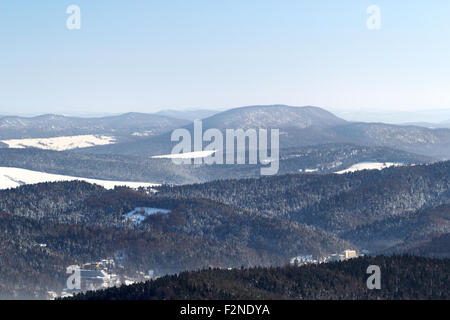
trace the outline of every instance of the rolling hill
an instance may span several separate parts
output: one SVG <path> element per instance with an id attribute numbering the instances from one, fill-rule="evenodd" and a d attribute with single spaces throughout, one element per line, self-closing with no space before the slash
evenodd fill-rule
<path id="1" fill-rule="evenodd" d="M 0 148 L 0 167 L 13 167 L 48 173 L 95 179 L 176 184 L 205 182 L 219 179 L 242 178 L 255 178 L 260 176 L 261 164 L 253 165 L 177 165 L 166 159 L 153 159 L 131 155 L 116 155 L 88 154 L 68 151 L 60 152 L 48 150 L 30 149 L 14 149 Z M 280 157 L 279 174 L 295 173 L 313 171 L 319 174 L 336 172 L 341 170 L 345 170 L 359 163 L 370 162 L 387 163 L 391 162 L 406 165 L 429 163 L 436 159 L 383 147 L 365 147 L 348 144 L 333 144 L 284 149 L 280 150 Z"/>
<path id="2" fill-rule="evenodd" d="M 382 146 L 424 155 L 438 157 L 442 159 L 450 158 L 450 129 L 432 129 L 415 126 L 390 125 L 381 123 L 348 122 L 321 108 L 315 107 L 296 107 L 281 105 L 272 105 L 268 106 L 253 106 L 237 108 L 225 111 L 203 119 L 203 131 L 209 128 L 216 128 L 224 132 L 225 129 L 247 129 L 251 128 L 280 129 L 280 148 L 288 148 L 327 144 L 346 143 L 367 146 Z M 121 154 L 147 156 L 166 154 L 170 153 L 175 143 L 171 143 L 171 132 L 143 139 L 134 142 L 88 148 L 78 151 L 85 153 L 108 154 Z M 190 124 L 184 127 L 190 131 L 192 135 L 194 125 Z"/>
<path id="3" fill-rule="evenodd" d="M 380 256 L 354 259 L 343 262 L 301 266 L 287 266 L 280 268 L 261 268 L 226 270 L 214 269 L 188 272 L 184 272 L 178 275 L 171 275 L 152 281 L 80 294 L 74 297 L 75 300 L 186 300 L 280 300 L 284 299 L 293 300 L 309 300 L 314 299 L 337 300 L 374 299 L 379 300 L 438 299 L 449 300 L 450 284 L 448 277 L 448 269 L 450 265 L 450 259 L 431 259 L 407 256 Z M 378 265 L 382 271 L 381 284 L 381 290 L 368 290 L 365 281 L 367 276 L 366 269 L 368 265 Z"/>
<path id="4" fill-rule="evenodd" d="M 185 125 L 190 121 L 184 120 L 176 119 L 160 115 L 139 113 L 127 113 L 123 115 L 92 118 L 69 117 L 50 114 L 33 117 L 6 116 L 0 118 L 0 139 L 46 138 L 64 136 L 69 136 L 93 134 L 98 135 L 110 135 L 120 137 L 127 137 L 134 134 L 134 136 L 143 135 L 158 135 Z"/>
<path id="5" fill-rule="evenodd" d="M 301 223 L 319 228 L 347 240 L 361 248 L 365 248 L 373 252 L 383 252 L 397 246 L 397 249 L 428 242 L 434 237 L 450 232 L 449 216 L 447 207 L 450 203 L 450 162 L 441 162 L 436 164 L 405 167 L 392 167 L 381 170 L 362 171 L 340 175 L 335 174 L 321 175 L 306 174 L 284 175 L 253 179 L 213 181 L 208 183 L 168 187 L 164 186 L 158 187 L 159 195 L 179 199 L 199 198 L 211 200 L 246 210 Z"/>
<path id="6" fill-rule="evenodd" d="M 44 291 L 55 285 L 65 274 L 48 281 L 50 275 L 76 261 L 96 260 L 114 256 L 118 252 L 126 253 L 126 270 L 131 272 L 153 269 L 159 275 L 209 267 L 230 268 L 284 265 L 294 256 L 311 254 L 320 257 L 351 248 L 359 250 L 368 249 L 372 253 L 411 253 L 434 257 L 448 257 L 449 212 L 450 200 L 450 161 L 435 164 L 397 167 L 343 174 L 294 174 L 250 179 L 213 181 L 209 183 L 177 186 L 167 185 L 156 187 L 156 192 L 145 189 L 116 188 L 109 191 L 100 186 L 78 181 L 33 184 L 0 191 L 0 212 L 1 250 L 8 253 L 8 260 L 0 260 L 0 278 L 9 280 L 0 284 L 0 295 L 45 294 L 35 289 L 45 282 Z M 130 213 L 137 214 L 139 208 L 160 208 L 161 212 L 142 217 L 139 223 L 130 218 Z M 34 271 L 31 283 L 22 274 L 33 266 L 38 266 L 39 273 Z M 33 259 L 25 259 L 31 254 Z"/>

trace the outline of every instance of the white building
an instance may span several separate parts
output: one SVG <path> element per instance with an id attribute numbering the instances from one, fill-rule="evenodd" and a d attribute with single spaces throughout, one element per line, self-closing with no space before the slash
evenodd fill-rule
<path id="1" fill-rule="evenodd" d="M 317 261 L 313 259 L 312 255 L 301 255 L 291 258 L 290 263 L 292 265 L 296 265 L 294 264 L 301 265 L 313 263 L 317 263 Z"/>
<path id="2" fill-rule="evenodd" d="M 326 262 L 339 261 L 343 261 L 354 258 L 358 257 L 356 250 L 352 250 L 349 249 L 345 250 L 341 253 L 336 253 L 331 255 L 327 258 L 325 260 Z"/>
<path id="3" fill-rule="evenodd" d="M 355 258 L 357 257 L 357 254 L 355 250 L 344 250 L 344 252 L 343 252 L 345 260 Z"/>

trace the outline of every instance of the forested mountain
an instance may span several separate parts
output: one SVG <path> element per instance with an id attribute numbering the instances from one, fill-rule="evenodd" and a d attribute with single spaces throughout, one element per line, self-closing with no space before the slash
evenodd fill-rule
<path id="1" fill-rule="evenodd" d="M 384 250 L 403 241 L 412 241 L 408 233 L 413 231 L 414 219 L 424 211 L 413 214 L 419 210 L 436 207 L 435 212 L 443 212 L 438 220 L 421 218 L 419 225 L 427 223 L 429 228 L 421 230 L 421 240 L 428 240 L 433 233 L 448 233 L 450 229 L 445 207 L 437 206 L 450 203 L 450 161 L 430 165 L 390 168 L 379 171 L 364 171 L 342 175 L 290 175 L 267 177 L 258 179 L 226 180 L 207 183 L 172 187 L 163 186 L 158 189 L 162 195 L 179 199 L 190 198 L 204 198 L 234 206 L 250 211 L 264 213 L 270 216 L 296 221 L 311 225 L 364 245 L 371 250 Z M 406 234 L 394 229 L 390 238 L 384 234 L 387 226 L 383 224 L 396 223 Z M 370 228 L 372 237 L 366 237 L 367 231 L 361 232 L 361 238 L 356 238 L 360 228 Z"/>
<path id="2" fill-rule="evenodd" d="M 350 123 L 344 126 L 338 126 L 333 129 L 336 134 L 342 137 L 344 141 L 351 141 L 351 143 L 374 146 L 384 146 L 415 153 L 427 155 L 447 159 L 450 157 L 450 129 L 446 128 L 433 129 L 416 126 L 404 126 L 379 123 Z"/>
<path id="3" fill-rule="evenodd" d="M 244 129 L 271 128 L 278 128 L 282 129 L 289 128 L 297 128 L 302 129 L 311 127 L 320 128 L 324 128 L 346 124 L 346 121 L 323 109 L 318 107 L 309 106 L 301 107 L 296 107 L 284 105 L 263 105 L 261 106 L 249 106 L 231 109 L 214 115 L 203 120 L 203 124 L 205 128 L 234 129 L 240 128 Z"/>
<path id="4" fill-rule="evenodd" d="M 280 144 L 281 148 L 286 148 L 306 146 L 327 143 L 334 143 L 345 142 L 329 129 L 348 122 L 337 117 L 323 109 L 315 107 L 296 107 L 281 105 L 272 105 L 268 106 L 252 106 L 237 108 L 221 112 L 202 120 L 202 126 L 204 131 L 210 128 L 220 129 L 225 137 L 225 129 L 280 129 Z M 174 144 L 171 141 L 171 133 L 168 132 L 159 136 L 149 138 L 127 144 L 119 144 L 115 146 L 98 146 L 84 149 L 79 151 L 85 153 L 110 154 L 130 154 L 146 156 L 170 153 Z M 192 137 L 194 127 L 192 123 L 184 127 L 190 131 Z"/>
<path id="5" fill-rule="evenodd" d="M 237 108 L 225 111 L 202 120 L 203 130 L 214 128 L 221 130 L 225 134 L 225 129 L 280 129 L 280 148 L 295 148 L 323 144 L 332 144 L 347 143 L 368 146 L 382 146 L 414 153 L 448 159 L 450 155 L 450 129 L 432 129 L 416 126 L 406 126 L 377 123 L 349 122 L 344 120 L 321 108 L 315 107 L 296 107 L 281 105 L 272 105 L 268 106 L 253 106 Z M 143 139 L 130 143 L 120 143 L 115 145 L 97 146 L 81 150 L 77 152 L 104 154 L 119 154 L 147 156 L 170 153 L 174 143 L 171 143 L 171 132 Z M 192 137 L 193 125 L 189 124 L 184 127 L 190 131 Z"/>
<path id="6" fill-rule="evenodd" d="M 225 243 L 180 233 L 170 233 L 154 235 L 150 232 L 134 230 L 120 230 L 101 227 L 91 227 L 80 224 L 62 224 L 42 221 L 0 213 L 0 248 L 2 256 L 0 260 L 0 299 L 48 299 L 48 291 L 60 292 L 65 287 L 67 278 L 66 268 L 71 265 L 100 260 L 106 258 L 114 258 L 117 253 L 125 256 L 121 261 L 123 275 L 134 277 L 138 271 L 154 270 L 157 275 L 204 268 L 210 266 L 228 266 L 233 267 L 269 264 L 277 260 L 284 261 L 279 255 L 267 253 L 254 249 L 243 247 L 233 243 Z"/>
<path id="7" fill-rule="evenodd" d="M 288 266 L 276 268 L 260 268 L 227 270 L 213 269 L 198 271 L 184 272 L 178 275 L 166 276 L 157 280 L 77 295 L 72 299 L 131 300 L 168 299 L 219 300 L 223 299 L 240 300 L 291 299 L 299 300 L 312 299 L 435 299 L 449 300 L 450 296 L 450 277 L 448 271 L 450 267 L 450 259 L 433 259 L 408 256 L 380 256 L 354 259 L 343 262 L 339 262 L 316 265 L 297 266 Z M 366 270 L 369 265 L 376 265 L 380 267 L 381 275 L 381 290 L 369 290 L 366 285 L 367 274 Z"/>
<path id="8" fill-rule="evenodd" d="M 401 215 L 384 219 L 370 224 L 366 224 L 355 228 L 345 233 L 341 234 L 342 238 L 347 239 L 359 247 L 365 247 L 386 252 L 408 252 L 416 254 L 433 256 L 438 257 L 450 257 L 450 247 L 449 243 L 450 227 L 450 203 L 433 207 L 428 207 L 415 211 L 407 212 Z"/>
<path id="9" fill-rule="evenodd" d="M 69 117 L 51 114 L 32 117 L 4 116 L 0 118 L 0 139 L 37 138 L 91 134 L 103 134 L 117 136 L 128 136 L 134 133 L 147 133 L 147 135 L 157 135 L 188 124 L 191 121 L 177 119 L 161 115 L 138 113 L 127 113 L 122 115 L 102 117 L 90 118 Z"/>
<path id="10" fill-rule="evenodd" d="M 237 108 L 217 113 L 203 119 L 203 129 L 216 128 L 225 132 L 225 129 L 280 129 L 280 145 L 282 149 L 329 144 L 352 144 L 375 147 L 385 147 L 445 159 L 450 157 L 450 129 L 444 128 L 436 129 L 407 125 L 403 126 L 378 123 L 359 123 L 346 121 L 321 108 L 315 107 L 294 107 L 282 105 L 272 105 L 268 106 L 253 106 Z M 190 120 L 177 119 L 160 114 L 127 113 L 122 115 L 93 118 L 80 118 L 55 115 L 44 115 L 30 118 L 9 116 L 0 118 L 0 139 L 27 138 L 38 138 L 90 134 L 115 136 L 116 144 L 96 146 L 75 151 L 86 153 L 143 156 L 159 155 L 170 153 L 174 144 L 170 139 L 172 130 L 179 128 L 185 128 L 192 132 L 193 126 Z"/>
<path id="11" fill-rule="evenodd" d="M 283 255 L 287 258 L 299 252 L 311 252 L 318 255 L 323 251 L 332 251 L 350 245 L 335 237 L 313 227 L 249 212 L 208 200 L 195 199 L 181 200 L 149 195 L 143 192 L 134 191 L 127 188 L 118 188 L 109 191 L 97 186 L 82 182 L 64 182 L 60 183 L 48 183 L 25 186 L 16 189 L 0 191 L 0 210 L 19 216 L 47 222 L 77 224 L 128 230 L 145 230 L 155 235 L 161 235 L 173 233 L 182 233 L 197 237 L 238 244 L 242 246 L 258 248 L 276 253 L 284 249 Z M 163 208 L 170 210 L 168 214 L 149 216 L 144 223 L 137 225 L 130 221 L 123 216 L 137 207 Z M 271 230 L 271 234 L 263 236 L 264 230 Z"/>
<path id="12" fill-rule="evenodd" d="M 87 154 L 64 151 L 57 151 L 33 149 L 0 149 L 0 167 L 18 167 L 37 171 L 81 177 L 111 180 L 177 184 L 206 182 L 213 180 L 228 179 L 255 178 L 260 176 L 261 164 L 253 165 L 174 165 L 170 159 L 155 159 L 130 155 L 113 155 Z M 318 173 L 329 173 L 346 169 L 357 163 L 366 162 L 388 162 L 406 165 L 433 162 L 433 158 L 427 157 L 383 147 L 367 147 L 348 144 L 335 144 L 285 149 L 280 150 L 280 161 L 278 175 L 303 171 L 314 170 Z"/>
<path id="13" fill-rule="evenodd" d="M 285 264 L 293 257 L 300 255 L 324 256 L 347 249 L 368 249 L 373 253 L 393 253 L 406 252 L 428 256 L 449 257 L 450 162 L 440 162 L 435 164 L 388 168 L 381 171 L 364 171 L 348 174 L 293 174 L 251 179 L 213 181 L 208 183 L 178 186 L 164 185 L 152 190 L 134 190 L 122 187 L 111 190 L 83 182 L 44 183 L 0 191 L 2 250 L 8 258 L 0 261 L 0 278 L 4 283 L 1 294 L 10 297 L 42 295 L 44 291 L 55 285 L 66 275 L 57 273 L 75 261 L 86 261 L 110 257 L 121 251 L 127 257 L 124 262 L 126 270 L 132 273 L 138 270 L 156 270 L 158 275 L 208 267 L 272 266 Z M 138 208 L 162 208 L 163 212 L 141 217 L 141 222 L 131 219 L 129 215 Z M 59 274 L 39 291 L 35 289 L 56 273 Z M 23 274 L 32 270 L 33 281 Z"/>
<path id="14" fill-rule="evenodd" d="M 0 192 L 0 226 L 2 238 L 1 249 L 7 258 L 0 261 L 0 278 L 2 282 L 0 297 L 44 297 L 48 290 L 60 290 L 64 284 L 62 280 L 67 277 L 64 268 L 72 264 L 112 257 L 118 252 L 125 254 L 124 266 L 128 273 L 152 269 L 159 275 L 208 267 L 231 267 L 284 264 L 293 256 L 306 253 L 317 255 L 340 251 L 346 248 L 354 248 L 351 244 L 312 226 L 252 213 L 208 200 L 195 199 L 179 200 L 156 196 L 126 188 L 118 188 L 109 191 L 97 186 L 82 182 L 61 182 L 25 186 Z M 165 208 L 170 212 L 152 215 L 139 225 L 124 215 L 138 207 Z M 44 249 L 39 244 L 45 244 Z"/>

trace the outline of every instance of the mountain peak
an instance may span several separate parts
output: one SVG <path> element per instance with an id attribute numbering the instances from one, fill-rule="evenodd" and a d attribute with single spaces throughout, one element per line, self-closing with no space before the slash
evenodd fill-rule
<path id="1" fill-rule="evenodd" d="M 318 107 L 310 106 L 299 107 L 277 104 L 275 105 L 263 105 L 247 106 L 231 109 L 205 119 L 205 121 L 208 127 L 229 128 L 281 128 L 294 127 L 298 128 L 317 127 L 326 127 L 344 124 L 346 121 L 323 109 Z"/>

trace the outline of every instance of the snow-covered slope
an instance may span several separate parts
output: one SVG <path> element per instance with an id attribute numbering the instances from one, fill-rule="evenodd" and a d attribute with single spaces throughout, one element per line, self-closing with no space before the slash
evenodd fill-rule
<path id="1" fill-rule="evenodd" d="M 157 186 L 158 184 L 143 182 L 112 181 L 106 180 L 92 179 L 47 173 L 18 168 L 6 167 L 0 167 L 0 189 L 14 188 L 26 184 L 33 184 L 43 182 L 71 181 L 76 180 L 86 181 L 86 182 L 100 185 L 108 189 L 112 189 L 116 186 L 127 186 L 132 188 Z"/>
<path id="2" fill-rule="evenodd" d="M 125 214 L 125 218 L 129 219 L 135 223 L 137 225 L 141 224 L 148 216 L 158 213 L 168 213 L 171 211 L 167 209 L 155 208 L 143 207 L 139 207 L 137 208 L 136 208 L 132 211 Z"/>
<path id="3" fill-rule="evenodd" d="M 94 135 L 79 135 L 75 136 L 65 136 L 49 138 L 20 139 L 1 140 L 0 142 L 7 144 L 9 148 L 35 148 L 60 151 L 73 149 L 90 147 L 100 145 L 105 145 L 115 143 L 115 138 L 110 136 Z"/>
<path id="4" fill-rule="evenodd" d="M 153 156 L 150 158 L 152 158 L 159 159 L 157 158 L 166 159 L 184 159 L 203 158 L 208 157 L 215 153 L 217 151 L 215 150 L 206 150 L 204 151 L 197 151 L 193 152 L 181 153 L 162 155 Z"/>
<path id="5" fill-rule="evenodd" d="M 395 166 L 399 166 L 403 165 L 400 163 L 384 162 L 386 163 L 376 162 L 363 162 L 352 165 L 350 168 L 336 172 L 334 173 L 341 174 L 363 170 L 380 170 L 388 167 Z"/>

